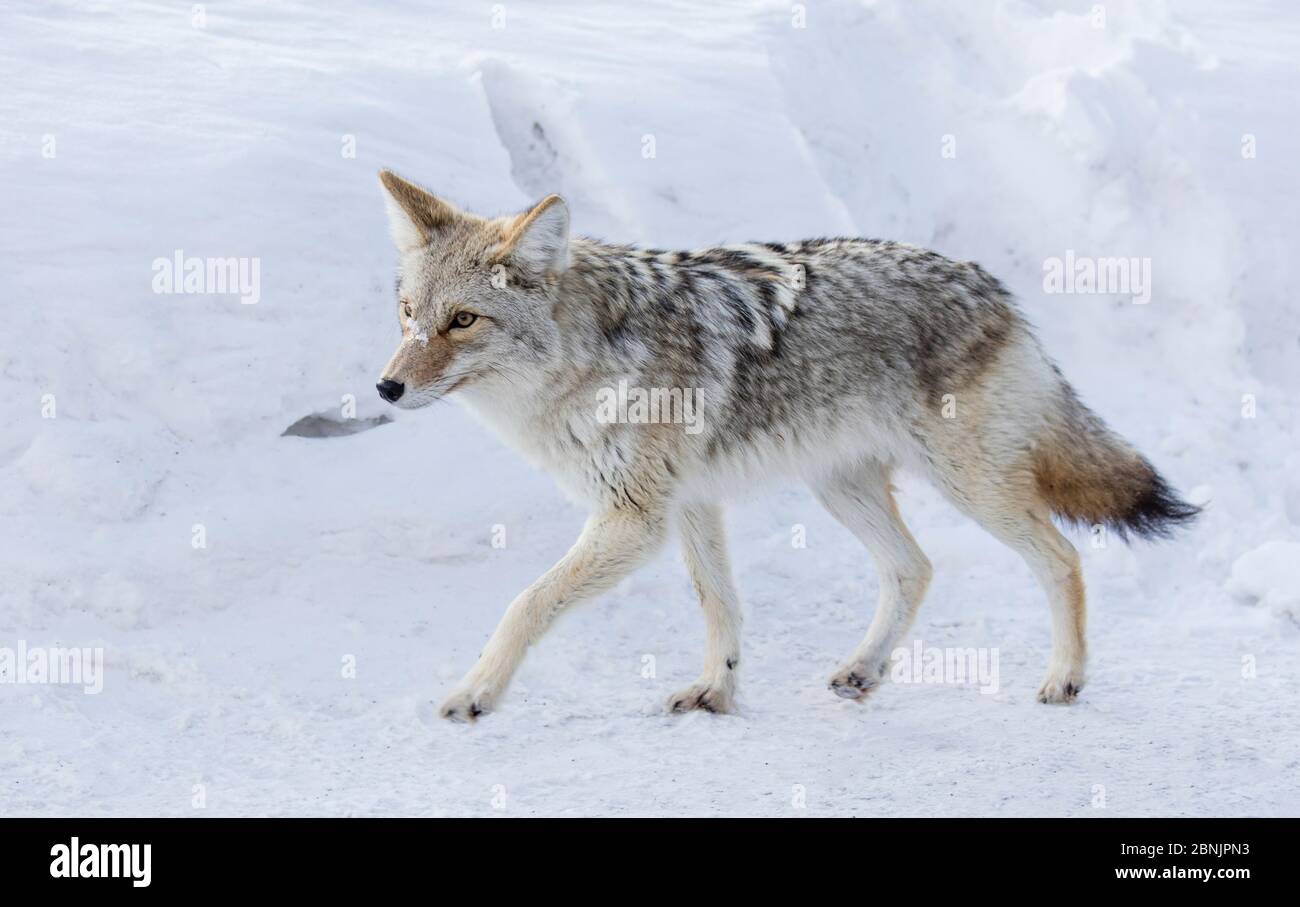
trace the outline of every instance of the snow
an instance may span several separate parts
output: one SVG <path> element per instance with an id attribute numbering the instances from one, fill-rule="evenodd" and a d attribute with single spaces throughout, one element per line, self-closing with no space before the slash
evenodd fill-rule
<path id="1" fill-rule="evenodd" d="M 105 689 L 0 682 L 0 815 L 1293 815 L 1300 811 L 1300 447 L 1296 442 L 1300 309 L 1295 300 L 1300 19 L 1286 3 L 1108 2 L 1100 29 L 1091 3 L 812 3 L 802 29 L 790 4 L 391 4 L 210 2 L 197 25 L 192 4 L 40 2 L 12 5 L 0 34 L 1 277 L 9 314 L 0 343 L 0 645 L 103 647 Z M 877 580 L 864 550 L 798 487 L 778 487 L 736 504 L 728 519 L 747 629 L 739 715 L 662 715 L 662 700 L 698 675 L 705 631 L 684 570 L 671 550 L 597 602 L 567 616 L 530 656 L 500 710 L 470 728 L 436 721 L 432 707 L 468 668 L 509 600 L 568 548 L 584 515 L 452 403 L 409 414 L 384 407 L 372 387 L 397 338 L 391 247 L 375 172 L 386 166 L 485 214 L 517 209 L 553 190 L 567 195 L 578 232 L 664 247 L 835 234 L 893 237 L 980 262 L 1015 290 L 1046 344 L 1086 400 L 1208 511 L 1176 542 L 1132 547 L 1076 533 L 1090 589 L 1090 682 L 1073 708 L 1033 702 L 1050 647 L 1047 605 L 1024 565 L 914 479 L 901 480 L 901 508 L 937 572 L 912 636 L 928 646 L 997 648 L 1000 686 L 992 695 L 973 684 L 891 683 L 862 706 L 837 700 L 824 683 L 866 630 Z M 1045 294 L 1044 262 L 1068 253 L 1151 259 L 1152 296 Z M 260 296 L 153 293 L 153 261 L 183 256 L 259 259 Z M 337 419 L 352 406 L 371 431 L 284 430 L 313 413 Z"/>
<path id="2" fill-rule="evenodd" d="M 1300 584 L 1296 584 L 1296 573 L 1300 560 L 1300 543 L 1273 540 L 1245 553 L 1233 563 L 1227 589 L 1235 598 L 1252 603 L 1262 602 L 1272 606 L 1294 609 L 1300 602 Z M 1297 619 L 1293 611 L 1290 616 Z"/>

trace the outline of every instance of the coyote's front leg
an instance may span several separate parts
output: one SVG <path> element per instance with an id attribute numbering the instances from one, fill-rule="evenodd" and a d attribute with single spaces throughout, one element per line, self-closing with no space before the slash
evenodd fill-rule
<path id="1" fill-rule="evenodd" d="M 705 667 L 702 675 L 692 686 L 674 693 L 668 700 L 668 710 L 675 713 L 699 709 L 712 712 L 730 712 L 733 708 L 740 653 L 741 612 L 727 555 L 725 534 L 721 510 L 712 504 L 682 508 L 679 517 L 683 552 L 691 578 L 705 615 L 707 632 Z"/>
<path id="2" fill-rule="evenodd" d="M 540 638 L 560 611 L 613 586 L 648 558 L 663 540 L 665 533 L 663 516 L 628 507 L 612 509 L 590 517 L 571 551 L 513 601 L 482 652 L 477 663 L 440 707 L 440 716 L 456 721 L 472 721 L 491 709 L 508 684 L 530 646 Z"/>

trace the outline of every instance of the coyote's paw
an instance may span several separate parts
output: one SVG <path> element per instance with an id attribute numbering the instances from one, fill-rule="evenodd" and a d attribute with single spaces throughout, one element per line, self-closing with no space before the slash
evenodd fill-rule
<path id="1" fill-rule="evenodd" d="M 734 684 L 716 681 L 708 681 L 702 679 L 691 686 L 675 693 L 667 700 L 667 708 L 670 713 L 678 714 L 694 710 L 700 710 L 716 713 L 730 713 L 734 705 Z"/>
<path id="2" fill-rule="evenodd" d="M 829 682 L 829 688 L 840 697 L 859 702 L 864 701 L 868 694 L 878 686 L 883 675 L 883 667 L 874 668 L 862 663 L 856 663 L 845 667 L 832 676 Z"/>
<path id="3" fill-rule="evenodd" d="M 1063 670 L 1050 672 L 1037 693 L 1037 699 L 1040 703 L 1051 704 L 1061 704 L 1074 702 L 1083 686 L 1083 677 L 1081 672 L 1075 671 Z"/>
<path id="4" fill-rule="evenodd" d="M 479 687 L 455 691 L 443 701 L 439 708 L 439 715 L 443 718 L 458 723 L 471 723 L 492 710 L 493 698 L 491 692 Z"/>

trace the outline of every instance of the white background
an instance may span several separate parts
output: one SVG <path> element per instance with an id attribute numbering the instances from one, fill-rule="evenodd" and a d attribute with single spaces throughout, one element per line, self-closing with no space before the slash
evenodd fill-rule
<path id="1" fill-rule="evenodd" d="M 1300 334 L 1296 281 L 1300 17 L 1290 3 L 1110 2 L 1097 28 L 1090 3 L 810 3 L 800 29 L 789 4 L 387 3 L 208 3 L 199 28 L 190 3 L 8 2 L 0 20 L 0 644 L 103 646 L 105 691 L 0 683 L 0 815 L 334 815 L 1238 815 L 1300 812 L 1300 463 L 1296 435 Z M 747 622 L 740 714 L 663 716 L 662 700 L 698 674 L 704 624 L 675 550 L 561 623 L 530 656 L 499 712 L 470 728 L 433 720 L 433 706 L 471 664 L 509 599 L 567 549 L 584 515 L 450 402 L 341 439 L 280 437 L 287 425 L 355 396 L 361 418 L 385 411 L 372 388 L 397 339 L 391 250 L 375 172 L 387 166 L 482 214 L 516 210 L 554 190 L 569 198 L 577 233 L 664 247 L 844 234 L 902 239 L 981 263 L 1008 284 L 1081 395 L 1207 513 L 1174 543 L 1095 549 L 1079 534 L 1090 592 L 1091 681 L 1073 708 L 1034 703 L 1049 649 L 1048 607 L 1023 564 L 916 481 L 902 479 L 901 507 L 937 572 L 913 634 L 927 645 L 997 647 L 1002 689 L 994 696 L 963 685 L 888 685 L 862 706 L 837 700 L 824 683 L 866 630 L 877 582 L 864 550 L 798 487 L 773 488 L 733 507 L 728 522 Z M 1152 300 L 1043 293 L 1043 262 L 1074 253 L 1151 258 Z M 152 261 L 185 255 L 259 257 L 262 299 L 152 293 Z M 191 547 L 194 525 L 206 527 L 207 549 Z"/>

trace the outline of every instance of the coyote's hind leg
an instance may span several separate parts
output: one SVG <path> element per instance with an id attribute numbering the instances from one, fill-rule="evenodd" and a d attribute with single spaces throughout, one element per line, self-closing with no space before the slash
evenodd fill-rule
<path id="1" fill-rule="evenodd" d="M 869 461 L 855 467 L 839 469 L 813 486 L 816 497 L 838 521 L 855 534 L 871 553 L 879 572 L 879 597 L 876 611 L 866 636 L 850 658 L 830 679 L 830 688 L 840 696 L 860 701 L 877 685 L 886 672 L 891 653 L 911 624 L 927 589 L 932 573 L 931 565 L 910 534 L 897 509 L 889 482 L 891 469 L 882 463 Z"/>
<path id="2" fill-rule="evenodd" d="M 952 501 L 998 539 L 1021 555 L 1046 593 L 1051 611 L 1053 647 L 1048 671 L 1036 697 L 1042 703 L 1067 703 L 1074 701 L 1084 682 L 1086 655 L 1086 601 L 1079 555 L 1073 546 L 1052 523 L 1049 508 L 1034 489 L 1029 476 L 1011 471 L 997 481 L 987 481 L 987 475 L 967 471 L 964 476 L 939 482 Z"/>

